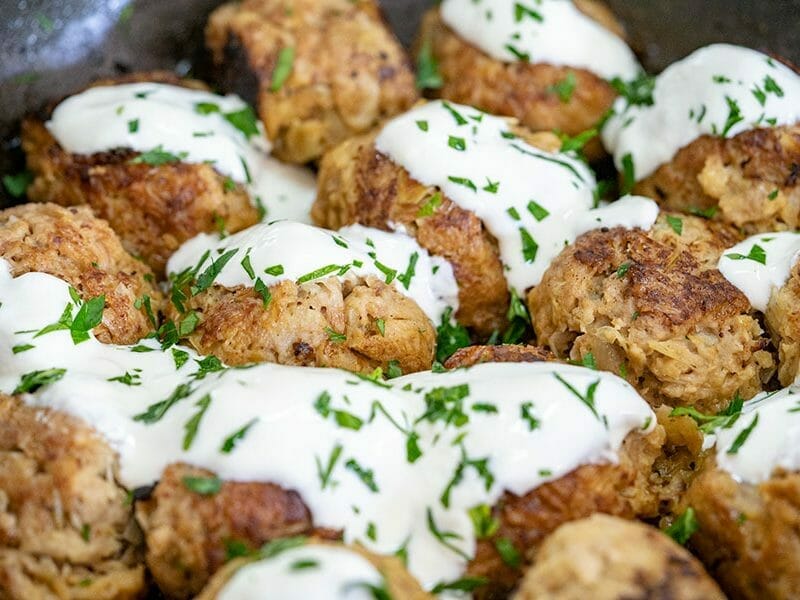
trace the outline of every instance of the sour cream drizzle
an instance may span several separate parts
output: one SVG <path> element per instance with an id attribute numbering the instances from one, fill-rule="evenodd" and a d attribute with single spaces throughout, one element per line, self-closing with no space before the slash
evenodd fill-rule
<path id="1" fill-rule="evenodd" d="M 430 256 L 411 236 L 398 232 L 390 233 L 357 225 L 346 227 L 336 232 L 298 223 L 284 221 L 257 225 L 221 240 L 217 235 L 203 234 L 188 241 L 172 256 L 168 264 L 168 273 L 177 273 L 194 267 L 199 271 L 230 251 L 236 250 L 216 278 L 214 283 L 225 287 L 253 286 L 258 277 L 268 286 L 284 280 L 293 280 L 300 283 L 316 281 L 332 276 L 351 279 L 371 275 L 384 281 L 415 301 L 435 325 L 449 306 L 458 309 L 458 289 L 451 266 L 445 259 Z"/>
<path id="2" fill-rule="evenodd" d="M 144 82 L 91 88 L 68 98 L 58 105 L 46 125 L 49 130 L 63 148 L 71 153 L 86 154 L 102 152 L 118 148 L 129 148 L 144 153 L 159 148 L 188 163 L 210 162 L 218 172 L 247 187 L 253 201 L 262 204 L 269 219 L 289 219 L 309 222 L 310 207 L 316 195 L 315 178 L 308 170 L 285 164 L 270 157 L 270 146 L 260 122 L 245 119 L 242 126 L 254 125 L 258 132 L 251 131 L 249 137 L 224 115 L 234 115 L 247 108 L 247 104 L 235 95 L 224 96 L 170 85 Z"/>
<path id="3" fill-rule="evenodd" d="M 442 374 L 423 373 L 384 383 L 333 369 L 298 368 L 269 364 L 237 369 L 215 368 L 187 349 L 173 348 L 163 353 L 152 341 L 150 353 L 124 346 L 101 345 L 94 337 L 76 346 L 67 330 L 35 335 L 44 326 L 57 321 L 71 299 L 67 283 L 46 274 L 30 273 L 12 279 L 6 261 L 0 263 L 0 392 L 12 393 L 28 373 L 53 369 L 65 370 L 22 399 L 31 405 L 64 411 L 90 423 L 120 455 L 120 481 L 129 488 L 153 484 L 167 465 L 179 461 L 210 469 L 226 480 L 273 482 L 298 492 L 310 508 L 317 526 L 343 530 L 345 543 L 358 541 L 377 553 L 391 554 L 405 547 L 410 571 L 428 588 L 441 581 L 457 579 L 475 550 L 473 528 L 468 511 L 477 505 L 493 505 L 505 490 L 519 495 L 563 476 L 582 464 L 615 462 L 621 443 L 630 431 L 649 431 L 656 423 L 651 409 L 629 384 L 611 374 L 560 364 L 487 364 Z M 125 373 L 135 376 L 131 386 L 118 379 Z M 16 354 L 11 349 L 22 345 L 34 346 Z"/>
<path id="4" fill-rule="evenodd" d="M 746 296 L 754 308 L 762 312 L 766 311 L 772 294 L 784 286 L 788 280 L 792 269 L 800 258 L 800 234 L 792 232 L 778 232 L 752 236 L 724 252 L 719 260 L 718 267 L 723 276 Z"/>
<path id="5" fill-rule="evenodd" d="M 614 106 L 615 114 L 607 123 L 603 132 L 603 141 L 614 157 L 618 168 L 623 169 L 626 155 L 630 155 L 636 180 L 644 179 L 673 158 L 679 150 L 705 134 L 728 138 L 753 128 L 795 124 L 800 120 L 800 77 L 786 66 L 755 50 L 727 44 L 715 44 L 698 50 L 668 68 L 656 78 L 651 104 L 629 106 L 626 98 L 620 97 Z"/>
<path id="6" fill-rule="evenodd" d="M 550 262 L 580 234 L 595 228 L 619 226 L 649 228 L 655 221 L 658 212 L 654 201 L 632 197 L 617 207 L 613 203 L 606 208 L 593 209 L 596 183 L 593 173 L 583 162 L 568 154 L 547 152 L 533 147 L 512 134 L 505 119 L 486 114 L 470 107 L 437 101 L 423 105 L 391 120 L 377 137 L 376 148 L 408 171 L 413 178 L 426 185 L 439 187 L 446 196 L 461 207 L 476 214 L 498 242 L 509 286 L 519 294 L 539 283 Z"/>
<path id="7" fill-rule="evenodd" d="M 441 7 L 442 20 L 466 40 L 496 59 L 507 62 L 547 63 L 552 65 L 584 68 L 608 79 L 615 77 L 634 78 L 641 69 L 632 51 L 623 40 L 583 13 L 569 0 L 529 0 L 520 2 L 508 0 L 443 0 Z"/>
<path id="8" fill-rule="evenodd" d="M 249 600 L 267 596 L 272 600 L 307 600 L 311 598 L 318 600 L 372 600 L 376 597 L 371 593 L 370 588 L 385 589 L 382 575 L 367 559 L 350 549 L 325 545 L 307 545 L 282 552 L 276 556 L 250 563 L 239 569 L 218 594 L 217 600 Z"/>

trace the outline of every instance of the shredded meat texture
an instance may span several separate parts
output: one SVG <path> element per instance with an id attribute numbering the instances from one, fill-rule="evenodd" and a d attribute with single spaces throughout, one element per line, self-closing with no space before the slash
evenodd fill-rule
<path id="1" fill-rule="evenodd" d="M 488 337 L 492 332 L 506 328 L 509 294 L 496 241 L 475 214 L 460 207 L 439 192 L 437 188 L 423 185 L 412 178 L 406 170 L 375 149 L 376 132 L 368 135 L 348 140 L 326 154 L 320 164 L 317 199 L 312 209 L 312 217 L 318 225 L 334 230 L 354 222 L 388 231 L 391 224 L 401 224 L 430 254 L 447 259 L 452 266 L 459 289 L 459 307 L 456 317 L 461 324 L 473 328 L 479 335 Z M 557 149 L 561 144 L 553 134 L 533 134 L 516 127 L 513 131 L 538 147 L 548 150 Z M 433 211 L 423 209 L 436 195 L 440 200 Z"/>
<path id="2" fill-rule="evenodd" d="M 744 295 L 709 265 L 727 241 L 708 242 L 715 235 L 710 228 L 703 237 L 696 233 L 704 222 L 686 215 L 681 219 L 688 234 L 686 241 L 675 233 L 669 234 L 662 225 L 649 232 L 619 228 L 596 230 L 583 235 L 554 260 L 540 284 L 529 292 L 528 304 L 539 343 L 550 348 L 558 356 L 581 361 L 591 352 L 599 368 L 625 376 L 652 405 L 691 406 L 713 414 L 725 408 L 737 393 L 746 399 L 758 393 L 774 372 L 774 359 L 767 349 L 769 344 Z"/>
<path id="3" fill-rule="evenodd" d="M 369 552 L 360 545 L 346 546 L 340 543 L 327 542 L 320 539 L 313 538 L 308 541 L 309 545 L 315 546 L 322 545 L 339 548 L 347 549 L 367 559 L 383 575 L 389 597 L 396 600 L 433 600 L 434 596 L 424 591 L 417 580 L 409 573 L 403 564 L 398 558 L 391 556 L 379 555 Z M 238 559 L 230 562 L 217 572 L 204 589 L 195 600 L 216 600 L 220 595 L 229 581 L 241 568 L 259 559 Z"/>
<path id="4" fill-rule="evenodd" d="M 469 367 L 486 362 L 505 363 L 539 362 L 555 360 L 554 355 L 547 349 L 533 346 L 515 345 L 499 345 L 495 346 L 471 346 L 459 349 L 447 360 L 444 366 L 448 369 L 455 369 Z"/>
<path id="5" fill-rule="evenodd" d="M 759 485 L 738 483 L 727 473 L 713 466 L 714 462 L 696 479 L 683 500 L 683 504 L 694 508 L 699 528 L 687 544 L 706 566 L 725 592 L 732 598 L 752 600 L 766 598 L 785 600 L 797 597 L 800 582 L 800 473 L 777 471 L 765 482 Z"/>
<path id="6" fill-rule="evenodd" d="M 197 311 L 201 321 L 187 339 L 201 354 L 213 354 L 229 365 L 243 365 L 264 361 L 299 366 L 335 367 L 367 374 L 379 367 L 386 371 L 393 360 L 405 374 L 430 369 L 434 359 L 436 333 L 430 320 L 416 303 L 393 287 L 373 277 L 350 282 L 331 277 L 299 285 L 292 281 L 284 281 L 270 287 L 271 298 L 266 308 L 262 296 L 251 288 L 214 286 L 190 299 L 185 309 Z M 177 311 L 171 306 L 170 314 L 178 319 Z"/>
<path id="7" fill-rule="evenodd" d="M 462 104 L 473 106 L 489 113 L 514 117 L 532 131 L 561 131 L 568 135 L 573 136 L 595 127 L 614 103 L 617 93 L 606 80 L 586 69 L 532 62 L 505 62 L 497 60 L 462 38 L 445 24 L 441 17 L 440 10 L 437 6 L 424 15 L 416 51 L 429 50 L 438 64 L 443 83 L 441 88 L 433 91 L 436 96 Z M 605 5 L 594 0 L 583 0 L 576 3 L 580 9 L 615 34 L 622 36 L 622 27 Z M 591 159 L 600 158 L 605 154 L 599 139 L 594 139 L 584 149 Z"/>
<path id="8" fill-rule="evenodd" d="M 106 220 L 120 237 L 127 251 L 143 259 L 160 278 L 167 260 L 182 243 L 200 233 L 217 231 L 223 221 L 227 231 L 236 232 L 258 222 L 258 213 L 243 185 L 226 185 L 227 179 L 210 165 L 175 162 L 160 165 L 132 164 L 131 160 L 141 154 L 124 148 L 88 155 L 73 154 L 64 150 L 38 117 L 25 118 L 22 124 L 22 142 L 29 170 L 36 176 L 27 191 L 29 199 L 36 202 L 52 202 L 64 206 L 89 205 L 97 216 Z M 102 83 L 109 85 L 142 81 L 153 81 L 203 89 L 197 82 L 188 82 L 156 73 L 135 75 Z"/>
<path id="9" fill-rule="evenodd" d="M 10 264 L 12 276 L 17 276 L 30 272 L 42 272 L 63 279 L 75 289 L 85 302 L 104 294 L 105 304 L 102 323 L 93 330 L 99 340 L 104 343 L 131 344 L 148 334 L 153 328 L 144 308 L 135 308 L 136 300 L 146 296 L 150 298 L 152 309 L 156 315 L 162 302 L 162 295 L 155 283 L 153 274 L 149 268 L 126 252 L 119 239 L 106 222 L 95 217 L 87 207 L 63 208 L 53 204 L 26 204 L 0 211 L 0 257 Z"/>
<path id="10" fill-rule="evenodd" d="M 679 151 L 673 159 L 635 186 L 635 192 L 656 199 L 665 210 L 688 212 L 698 210 L 713 211 L 716 219 L 732 224 L 747 234 L 800 229 L 800 123 L 792 126 L 751 129 L 729 139 L 709 136 L 701 137 Z"/>
<path id="11" fill-rule="evenodd" d="M 598 514 L 588 518 L 563 525 L 547 538 L 536 554 L 535 564 L 527 572 L 513 600 L 625 600 L 635 598 L 682 600 L 724 600 L 725 597 L 697 559 L 659 530 L 638 522 Z"/>
<path id="12" fill-rule="evenodd" d="M 190 598 L 199 593 L 210 578 L 230 557 L 258 549 L 264 543 L 272 539 L 312 533 L 311 514 L 298 494 L 268 483 L 224 482 L 217 494 L 202 495 L 186 487 L 185 478 L 212 478 L 213 473 L 181 464 L 166 468 L 149 499 L 136 503 L 136 516 L 145 534 L 147 566 L 161 591 L 171 598 Z"/>
<path id="13" fill-rule="evenodd" d="M 764 315 L 766 327 L 778 352 L 778 359 L 779 365 L 778 374 L 781 385 L 788 386 L 792 384 L 800 373 L 800 264 L 795 264 L 792 268 L 789 279 L 784 286 L 772 294 Z"/>
<path id="14" fill-rule="evenodd" d="M 238 93 L 257 108 L 277 157 L 293 163 L 305 163 L 316 160 L 328 149 L 351 136 L 366 132 L 384 119 L 407 110 L 418 99 L 413 71 L 404 50 L 383 21 L 377 2 L 369 0 L 246 0 L 240 3 L 225 4 L 211 15 L 206 30 L 206 42 L 217 70 L 219 83 L 226 90 Z M 285 81 L 279 73 L 285 68 Z M 290 61 L 287 51 L 294 52 Z"/>
<path id="15" fill-rule="evenodd" d="M 61 413 L 27 406 L 19 399 L 0 394 L 0 597 L 11 600 L 131 599 L 139 597 L 145 589 L 140 533 L 136 528 L 126 492 L 115 481 L 116 455 L 87 425 Z"/>

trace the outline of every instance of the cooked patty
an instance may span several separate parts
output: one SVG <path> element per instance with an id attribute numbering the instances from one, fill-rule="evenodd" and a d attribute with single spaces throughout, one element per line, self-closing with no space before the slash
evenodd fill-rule
<path id="1" fill-rule="evenodd" d="M 85 302 L 104 294 L 105 304 L 102 323 L 93 331 L 103 343 L 133 344 L 154 329 L 144 307 L 136 308 L 137 299 L 149 297 L 152 310 L 157 314 L 163 300 L 150 268 L 133 257 L 123 247 L 119 239 L 106 222 L 93 216 L 88 207 L 63 208 L 53 204 L 27 204 L 0 211 L 0 257 L 10 264 L 13 277 L 29 272 L 43 272 L 62 279 L 74 287 Z"/>
<path id="2" fill-rule="evenodd" d="M 459 349 L 444 364 L 445 368 L 450 369 L 464 368 L 487 362 L 537 362 L 554 360 L 554 356 L 549 350 L 533 346 L 505 345 L 489 346 L 471 346 Z"/>
<path id="3" fill-rule="evenodd" d="M 583 235 L 556 258 L 537 287 L 529 293 L 528 302 L 539 343 L 550 348 L 557 356 L 582 361 L 591 353 L 599 368 L 624 375 L 652 405 L 687 405 L 712 414 L 726 407 L 737 393 L 747 399 L 758 393 L 774 371 L 774 359 L 767 349 L 769 341 L 750 310 L 748 299 L 711 266 L 726 242 L 718 239 L 712 243 L 715 233 L 710 227 L 702 236 L 697 233 L 708 226 L 698 218 L 683 216 L 683 235 L 668 232 L 661 223 L 651 232 L 619 228 L 596 230 Z"/>
<path id="4" fill-rule="evenodd" d="M 765 324 L 770 334 L 774 345 L 778 351 L 778 374 L 780 383 L 784 386 L 788 386 L 792 384 L 800 373 L 800 262 L 792 267 L 789 279 L 782 288 L 772 294 L 764 314 Z"/>
<path id="5" fill-rule="evenodd" d="M 583 600 L 589 598 L 596 600 L 625 600 L 633 598 L 658 598 L 674 600 L 724 600 L 724 596 L 696 558 L 657 529 L 640 523 L 598 514 L 588 518 L 563 525 L 547 538 L 537 553 L 534 565 L 527 571 L 514 600 Z"/>
<path id="6" fill-rule="evenodd" d="M 369 0 L 247 0 L 223 5 L 211 15 L 206 30 L 206 41 L 222 88 L 239 94 L 256 107 L 278 158 L 295 163 L 306 163 L 317 159 L 329 148 L 349 137 L 367 131 L 384 119 L 408 109 L 417 99 L 413 72 L 404 50 L 383 21 L 377 2 Z"/>

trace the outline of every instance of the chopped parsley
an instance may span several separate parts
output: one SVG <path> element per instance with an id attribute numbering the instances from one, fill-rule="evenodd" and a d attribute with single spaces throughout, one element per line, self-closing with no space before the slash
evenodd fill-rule
<path id="1" fill-rule="evenodd" d="M 470 336 L 467 330 L 456 322 L 452 317 L 453 309 L 449 306 L 443 313 L 441 322 L 437 329 L 437 337 L 436 360 L 441 363 L 443 363 L 458 350 L 471 345 L 471 341 Z"/>
<path id="2" fill-rule="evenodd" d="M 427 38 L 421 45 L 417 59 L 417 70 L 416 85 L 419 90 L 431 89 L 440 89 L 445 84 L 439 70 L 439 64 L 433 53 L 431 41 Z"/>
<path id="3" fill-rule="evenodd" d="M 737 454 L 740 449 L 745 443 L 757 425 L 759 419 L 759 415 L 757 412 L 750 424 L 744 429 L 738 435 L 731 446 L 726 452 L 727 454 L 732 455 Z"/>
<path id="4" fill-rule="evenodd" d="M 356 460 L 351 458 L 344 464 L 345 468 L 353 472 L 362 482 L 368 489 L 374 493 L 379 493 L 379 488 L 375 481 L 373 470 L 365 468 L 359 464 Z"/>
<path id="5" fill-rule="evenodd" d="M 625 81 L 618 77 L 616 77 L 610 81 L 611 86 L 627 101 L 628 106 L 650 106 L 654 105 L 653 94 L 656 78 L 650 75 L 642 73 L 631 81 Z"/>
<path id="6" fill-rule="evenodd" d="M 200 424 L 211 403 L 211 398 L 210 394 L 205 394 L 195 405 L 199 410 L 185 423 L 184 428 L 185 432 L 182 445 L 183 451 L 188 451 L 191 447 L 196 436 Z"/>
<path id="7" fill-rule="evenodd" d="M 449 147 L 462 152 L 466 150 L 466 142 L 463 138 L 455 136 L 450 135 L 448 141 Z"/>
<path id="8" fill-rule="evenodd" d="M 182 480 L 183 485 L 189 490 L 199 495 L 206 496 L 213 496 L 220 492 L 222 485 L 222 481 L 217 477 L 201 477 L 185 476 Z"/>
<path id="9" fill-rule="evenodd" d="M 503 562 L 508 566 L 515 569 L 520 567 L 522 560 L 521 554 L 516 548 L 511 540 L 502 536 L 495 541 L 495 547 Z"/>
<path id="10" fill-rule="evenodd" d="M 270 88 L 270 92 L 277 92 L 281 89 L 292 73 L 295 57 L 295 49 L 292 47 L 284 47 L 280 52 L 277 58 L 276 64 L 273 70 Z"/>
<path id="11" fill-rule="evenodd" d="M 14 175 L 5 175 L 2 179 L 4 187 L 11 196 L 15 198 L 19 198 L 25 195 L 27 188 L 33 180 L 34 178 L 33 174 L 28 171 L 23 171 Z"/>
<path id="12" fill-rule="evenodd" d="M 534 406 L 533 402 L 524 402 L 520 407 L 520 415 L 523 420 L 527 423 L 529 431 L 534 431 L 540 427 L 540 422 L 534 415 L 532 411 Z"/>
<path id="13" fill-rule="evenodd" d="M 568 382 L 557 373 L 554 374 L 556 379 L 587 407 L 598 420 L 602 420 L 595 406 L 595 393 L 602 380 L 599 379 L 590 384 L 584 394 L 581 394 L 573 385 Z"/>
<path id="14" fill-rule="evenodd" d="M 485 504 L 481 504 L 469 509 L 468 514 L 472 522 L 475 535 L 477 539 L 484 539 L 492 537 L 498 530 L 500 525 L 499 521 L 492 516 L 492 511 L 491 507 Z"/>
<path id="15" fill-rule="evenodd" d="M 53 368 L 45 370 L 37 370 L 22 375 L 20 382 L 11 394 L 16 395 L 26 393 L 31 393 L 35 392 L 42 387 L 56 382 L 63 378 L 66 373 L 66 369 L 60 368 Z"/>
<path id="16" fill-rule="evenodd" d="M 252 427 L 258 422 L 259 418 L 254 418 L 235 432 L 226 438 L 220 448 L 220 453 L 229 454 L 234 450 L 238 444 L 247 434 Z"/>
<path id="17" fill-rule="evenodd" d="M 216 261 L 212 258 L 212 264 L 204 270 L 202 274 L 200 274 L 195 283 L 190 289 L 192 296 L 196 296 L 211 287 L 214 281 L 219 275 L 227 264 L 239 250 L 237 249 L 231 249 L 218 257 Z M 205 261 L 205 257 L 200 263 L 202 265 Z"/>
<path id="18" fill-rule="evenodd" d="M 250 106 L 246 106 L 238 111 L 223 113 L 226 120 L 243 134 L 248 139 L 253 136 L 259 134 L 258 121 L 256 114 Z"/>
<path id="19" fill-rule="evenodd" d="M 681 236 L 683 229 L 683 221 L 681 218 L 670 215 L 666 215 L 666 220 L 668 224 L 677 235 Z"/>
<path id="20" fill-rule="evenodd" d="M 475 183 L 471 179 L 462 177 L 453 176 L 449 176 L 448 180 L 455 184 L 463 186 L 477 193 L 478 189 Z"/>
<path id="21" fill-rule="evenodd" d="M 633 189 L 636 182 L 635 167 L 631 153 L 627 153 L 622 158 L 622 168 L 623 166 L 621 193 L 624 195 L 630 194 Z"/>
<path id="22" fill-rule="evenodd" d="M 679 544 L 684 545 L 699 528 L 694 509 L 692 507 L 688 507 L 685 512 L 680 515 L 673 523 L 664 530 L 665 533 Z"/>
<path id="23" fill-rule="evenodd" d="M 766 253 L 762 247 L 757 244 L 754 244 L 749 253 L 745 255 L 738 253 L 732 253 L 724 255 L 727 258 L 731 260 L 751 260 L 766 266 Z"/>
<path id="24" fill-rule="evenodd" d="M 133 421 L 141 422 L 149 425 L 160 421 L 163 417 L 175 404 L 191 395 L 192 389 L 188 383 L 183 383 L 178 385 L 168 397 L 163 400 L 150 405 L 145 412 L 138 414 L 133 417 Z"/>
<path id="25" fill-rule="evenodd" d="M 325 327 L 325 332 L 329 340 L 334 343 L 337 344 L 343 343 L 347 340 L 347 336 L 345 334 L 339 333 L 329 327 Z"/>
<path id="26" fill-rule="evenodd" d="M 171 163 L 179 162 L 188 156 L 188 152 L 179 152 L 177 155 L 164 150 L 162 144 L 155 148 L 146 152 L 140 154 L 129 161 L 130 164 L 145 164 L 153 166 L 159 166 Z"/>
<path id="27" fill-rule="evenodd" d="M 570 102 L 577 85 L 577 80 L 574 72 L 570 71 L 564 79 L 548 87 L 546 92 L 557 95 L 561 103 L 566 104 Z"/>
<path id="28" fill-rule="evenodd" d="M 128 132 L 131 133 L 137 133 L 139 129 L 139 119 L 132 119 L 134 120 L 129 120 L 127 124 L 128 126 Z"/>
<path id="29" fill-rule="evenodd" d="M 319 457 L 315 457 L 318 475 L 320 480 L 321 488 L 323 491 L 331 482 L 331 477 L 334 469 L 341 455 L 343 448 L 341 444 L 337 444 L 332 450 L 326 465 L 323 467 Z"/>
<path id="30" fill-rule="evenodd" d="M 36 346 L 29 344 L 20 344 L 12 347 L 12 353 L 16 355 L 17 354 L 33 349 Z"/>

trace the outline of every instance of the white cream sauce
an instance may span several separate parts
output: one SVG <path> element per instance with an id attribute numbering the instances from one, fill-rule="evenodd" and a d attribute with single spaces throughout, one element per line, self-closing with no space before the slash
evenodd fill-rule
<path id="1" fill-rule="evenodd" d="M 441 7 L 442 20 L 466 40 L 496 59 L 506 62 L 546 63 L 551 65 L 583 68 L 609 79 L 614 77 L 633 78 L 642 70 L 634 54 L 623 40 L 583 13 L 569 0 L 443 0 Z"/>
<path id="2" fill-rule="evenodd" d="M 367 559 L 350 549 L 325 545 L 307 545 L 283 551 L 276 556 L 247 564 L 238 570 L 217 595 L 217 600 L 254 600 L 258 598 L 267 598 L 274 600 L 371 600 L 375 598 L 369 588 L 385 589 L 383 576 Z"/>
<path id="3" fill-rule="evenodd" d="M 497 239 L 509 286 L 521 295 L 530 287 L 539 283 L 550 262 L 581 233 L 599 227 L 621 226 L 648 229 L 655 221 L 657 210 L 652 200 L 640 198 L 630 199 L 615 209 L 613 204 L 606 208 L 594 209 L 595 177 L 587 165 L 570 154 L 548 152 L 535 148 L 511 134 L 507 120 L 483 113 L 470 107 L 438 101 L 425 104 L 391 120 L 376 139 L 376 148 L 408 171 L 413 178 L 426 185 L 439 187 L 449 199 L 478 216 L 492 235 Z"/>
<path id="4" fill-rule="evenodd" d="M 224 116 L 246 109 L 247 105 L 236 95 L 223 96 L 207 92 L 163 84 L 145 82 L 92 88 L 68 98 L 58 105 L 46 125 L 59 144 L 67 151 L 80 154 L 98 153 L 118 148 L 129 148 L 144 153 L 159 148 L 188 163 L 211 163 L 218 172 L 247 187 L 253 202 L 264 207 L 268 220 L 287 219 L 310 222 L 309 211 L 316 194 L 316 180 L 309 170 L 279 162 L 270 156 L 270 147 L 260 121 L 253 122 L 258 132 L 248 136 Z"/>
<path id="5" fill-rule="evenodd" d="M 724 277 L 745 295 L 756 310 L 765 312 L 772 294 L 784 286 L 788 280 L 792 269 L 800 258 L 800 234 L 791 232 L 777 232 L 752 236 L 724 252 L 720 258 L 718 268 Z"/>
<path id="6" fill-rule="evenodd" d="M 293 280 L 297 282 L 316 281 L 332 276 L 352 279 L 370 275 L 385 281 L 416 302 L 435 325 L 448 307 L 458 308 L 458 289 L 451 266 L 445 259 L 430 256 L 412 237 L 400 232 L 391 233 L 358 225 L 349 226 L 335 232 L 299 223 L 282 221 L 274 223 L 257 225 L 221 240 L 218 235 L 202 234 L 185 243 L 169 260 L 168 273 L 178 273 L 190 268 L 204 269 L 211 264 L 211 260 L 231 250 L 237 250 L 216 278 L 215 283 L 226 287 L 253 286 L 257 277 L 268 286 L 284 280 Z M 250 273 L 246 267 L 245 256 L 249 256 Z"/>
<path id="7" fill-rule="evenodd" d="M 652 96 L 653 104 L 628 106 L 626 98 L 620 97 L 614 106 L 615 114 L 607 123 L 603 131 L 603 142 L 614 156 L 618 169 L 623 170 L 626 155 L 631 156 L 635 180 L 642 180 L 673 158 L 679 150 L 703 135 L 731 137 L 753 128 L 795 124 L 800 118 L 800 77 L 786 66 L 762 53 L 747 48 L 725 44 L 716 44 L 698 50 L 668 68 L 656 78 Z"/>
<path id="8" fill-rule="evenodd" d="M 796 384 L 777 392 L 763 393 L 745 403 L 741 414 L 732 427 L 715 429 L 717 465 L 739 481 L 751 484 L 758 484 L 768 480 L 777 468 L 793 471 L 800 470 L 800 388 Z"/>
<path id="9" fill-rule="evenodd" d="M 631 431 L 649 431 L 656 423 L 651 409 L 629 384 L 611 374 L 563 364 L 488 364 L 442 374 L 424 373 L 407 376 L 388 383 L 371 381 L 343 371 L 268 364 L 202 373 L 194 353 L 174 347 L 168 351 L 136 352 L 129 347 L 102 345 L 94 337 L 76 346 L 67 330 L 58 330 L 36 337 L 37 330 L 58 320 L 70 299 L 67 283 L 46 274 L 31 273 L 12 278 L 5 260 L 0 265 L 0 392 L 11 393 L 33 370 L 64 369 L 61 377 L 21 397 L 31 405 L 64 411 L 90 423 L 120 455 L 120 482 L 130 488 L 154 483 L 169 463 L 184 462 L 214 471 L 221 479 L 272 482 L 297 491 L 311 510 L 316 526 L 343 529 L 345 543 L 360 542 L 375 552 L 389 554 L 405 547 L 410 571 L 427 587 L 459 578 L 476 547 L 469 510 L 478 505 L 494 505 L 505 490 L 521 495 L 584 464 L 614 462 L 623 439 Z M 129 385 L 108 379 L 132 373 L 140 385 Z M 177 350 L 189 359 L 177 370 L 172 353 Z M 15 354 L 11 351 L 22 344 L 35 347 Z"/>

